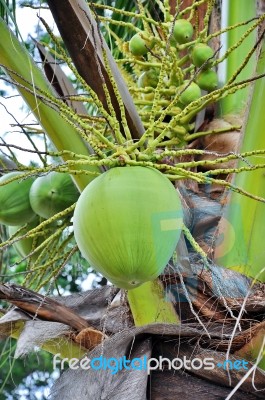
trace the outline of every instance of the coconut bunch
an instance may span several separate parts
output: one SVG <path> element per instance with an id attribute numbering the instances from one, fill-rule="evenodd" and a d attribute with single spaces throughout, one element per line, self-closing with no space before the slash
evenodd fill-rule
<path id="1" fill-rule="evenodd" d="M 171 16 L 170 20 L 161 24 L 159 28 L 145 24 L 145 30 L 139 30 L 123 47 L 126 56 L 131 63 L 134 73 L 134 77 L 136 84 L 129 87 L 134 98 L 145 125 L 147 128 L 151 117 L 157 121 L 156 128 L 156 136 L 165 130 L 164 137 L 175 139 L 174 144 L 181 143 L 194 127 L 192 118 L 188 118 L 183 124 L 177 117 L 186 107 L 193 103 L 196 109 L 196 104 L 206 91 L 211 92 L 218 88 L 218 79 L 215 66 L 217 61 L 215 57 L 215 52 L 210 45 L 210 37 L 203 38 L 194 28 L 192 24 L 188 19 L 180 18 L 175 19 Z M 166 125 L 172 118 L 176 120 L 175 125 L 166 130 Z"/>
<path id="2" fill-rule="evenodd" d="M 0 178 L 0 223 L 7 226 L 7 231 L 16 251 L 21 257 L 27 258 L 30 254 L 32 261 L 36 261 L 41 252 L 38 248 L 44 241 L 56 231 L 57 224 L 55 222 L 48 224 L 46 230 L 37 231 L 35 235 L 31 231 L 38 227 L 41 222 L 47 220 L 57 214 L 62 212 L 76 202 L 79 196 L 79 193 L 68 173 L 62 174 L 52 171 L 46 175 L 35 178 L 31 176 L 27 176 L 21 171 L 15 171 L 6 173 Z"/>

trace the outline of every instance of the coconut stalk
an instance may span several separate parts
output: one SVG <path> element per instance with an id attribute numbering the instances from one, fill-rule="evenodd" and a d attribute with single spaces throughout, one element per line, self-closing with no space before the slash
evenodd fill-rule
<path id="1" fill-rule="evenodd" d="M 55 95 L 50 85 L 39 68 L 37 67 L 26 49 L 18 40 L 2 19 L 0 19 L 0 34 L 1 38 L 0 45 L 0 63 L 12 80 L 23 99 L 24 99 L 58 151 L 62 151 L 67 150 L 74 153 L 89 156 L 90 154 L 89 148 L 74 126 L 69 123 L 56 108 L 52 108 L 49 104 L 45 104 L 39 97 L 39 88 L 42 92 L 42 96 L 48 95 L 52 99 L 56 99 Z M 92 174 L 78 174 L 73 177 L 74 181 L 81 191 L 100 171 L 98 167 L 90 166 L 86 169 Z M 70 154 L 63 154 L 62 157 L 64 161 L 71 159 Z"/>
<path id="2" fill-rule="evenodd" d="M 265 279 L 265 259 L 263 239 L 265 235 L 265 226 L 262 222 L 265 217 L 265 204 L 261 203 L 235 193 L 231 193 L 229 199 L 219 226 L 219 237 L 224 236 L 225 240 L 222 244 L 217 247 L 215 251 L 215 258 L 217 263 L 226 267 L 237 270 L 246 275 L 264 281 Z M 244 134 L 240 148 L 240 152 L 249 151 L 253 151 L 265 148 L 265 138 L 263 130 L 265 125 L 264 103 L 265 101 L 265 79 L 255 81 L 253 91 L 251 102 L 245 124 Z M 264 170 L 253 170 L 250 175 L 245 172 L 234 175 L 233 184 L 241 188 L 261 197 L 265 197 Z M 256 73 L 263 73 L 265 70 L 265 42 L 262 47 L 258 60 Z M 254 168 L 258 161 L 258 157 L 252 156 L 248 162 Z M 246 162 L 240 159 L 239 167 L 246 166 Z"/>
<path id="3" fill-rule="evenodd" d="M 173 305 L 170 300 L 166 298 L 164 288 L 162 282 L 158 280 L 147 282 L 137 288 L 128 290 L 128 299 L 130 307 L 136 326 L 140 326 L 153 323 L 167 323 L 178 324 L 180 323 L 179 318 L 175 310 Z"/>

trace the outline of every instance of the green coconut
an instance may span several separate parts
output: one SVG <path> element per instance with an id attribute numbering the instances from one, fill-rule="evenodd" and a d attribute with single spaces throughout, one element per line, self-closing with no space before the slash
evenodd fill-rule
<path id="1" fill-rule="evenodd" d="M 130 39 L 129 44 L 129 51 L 135 56 L 142 56 L 148 53 L 148 48 L 152 48 L 154 44 L 153 45 L 152 41 L 148 41 L 144 39 L 141 33 L 137 33 Z"/>
<path id="2" fill-rule="evenodd" d="M 74 233 L 77 244 L 82 254 L 94 268 L 119 288 L 129 289 L 139 286 L 145 282 L 155 279 L 164 269 L 174 251 L 180 236 L 183 214 L 179 193 L 165 176 L 157 170 L 145 167 L 137 166 L 133 167 L 119 167 L 111 169 L 93 180 L 85 189 L 80 196 L 75 209 L 73 220 Z"/>
<path id="3" fill-rule="evenodd" d="M 192 40 L 193 32 L 193 27 L 191 23 L 185 19 L 179 19 L 175 21 L 175 22 L 173 30 L 173 37 L 176 41 L 177 43 L 182 44 L 190 42 Z"/>
<path id="4" fill-rule="evenodd" d="M 216 72 L 215 71 L 211 69 L 207 69 L 207 70 L 201 70 L 197 76 L 196 81 L 200 88 L 209 92 L 215 90 L 218 86 L 218 77 Z"/>
<path id="5" fill-rule="evenodd" d="M 35 213 L 42 217 L 47 219 L 60 212 L 64 210 L 71 205 L 76 202 L 79 196 L 79 192 L 72 180 L 70 175 L 66 173 L 61 173 L 53 171 L 46 175 L 36 179 L 33 184 L 30 191 L 30 202 L 31 206 Z"/>
<path id="6" fill-rule="evenodd" d="M 23 172 L 15 171 L 17 172 L 11 172 L 6 174 L 0 178 L 0 219 L 0 223 L 7 225 L 22 225 L 28 222 L 33 218 L 35 214 L 30 204 L 29 195 L 30 189 L 33 183 L 34 179 L 30 177 L 26 178 L 19 179 L 1 186 L 3 183 L 16 176 L 23 175 Z"/>
<path id="7" fill-rule="evenodd" d="M 214 56 L 214 52 L 212 48 L 211 47 L 207 45 L 202 43 L 197 43 L 193 48 L 191 52 L 191 58 L 193 63 L 196 67 L 200 67 L 205 63 L 206 63 L 204 67 L 205 68 L 209 68 L 210 65 L 211 67 L 212 62 L 211 58 Z"/>
<path id="8" fill-rule="evenodd" d="M 201 96 L 201 90 L 199 86 L 196 83 L 192 82 L 190 84 L 181 95 L 180 94 L 179 100 L 182 104 L 186 106 L 187 105 L 194 101 L 198 100 Z M 189 81 L 187 80 L 185 80 L 183 85 L 182 85 L 181 89 L 182 91 L 184 87 L 188 85 Z"/>

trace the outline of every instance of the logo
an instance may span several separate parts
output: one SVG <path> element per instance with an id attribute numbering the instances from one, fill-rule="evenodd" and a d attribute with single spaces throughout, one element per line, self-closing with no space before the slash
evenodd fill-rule
<path id="1" fill-rule="evenodd" d="M 118 358 L 113 357 L 107 358 L 102 356 L 93 358 L 91 359 L 86 356 L 79 360 L 78 358 L 62 358 L 58 352 L 53 359 L 53 368 L 55 369 L 59 367 L 61 369 L 69 368 L 75 370 L 79 369 L 88 370 L 90 369 L 95 371 L 102 370 L 108 370 L 113 376 L 122 370 L 133 371 L 144 371 L 149 375 L 152 370 L 162 370 L 166 369 L 171 370 L 178 370 L 182 369 L 191 370 L 198 370 L 203 369 L 208 370 L 212 370 L 216 368 L 222 368 L 225 370 L 247 370 L 248 362 L 245 360 L 225 360 L 222 364 L 221 362 L 215 363 L 214 358 L 194 358 L 190 359 L 185 356 L 182 358 L 175 358 L 171 360 L 161 356 L 158 358 L 148 358 L 144 356 L 140 358 L 127 359 L 126 356 Z"/>

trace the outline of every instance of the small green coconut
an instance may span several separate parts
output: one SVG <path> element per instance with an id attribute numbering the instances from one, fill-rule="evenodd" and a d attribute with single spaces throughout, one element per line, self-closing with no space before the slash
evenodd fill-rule
<path id="1" fill-rule="evenodd" d="M 196 67 L 200 67 L 205 63 L 206 63 L 204 67 L 205 69 L 210 67 L 212 63 L 212 60 L 209 60 L 213 57 L 214 53 L 213 49 L 209 46 L 205 44 L 201 43 L 197 43 L 192 49 L 191 54 L 191 58 L 193 63 Z"/>
<path id="2" fill-rule="evenodd" d="M 199 86 L 196 83 L 192 82 L 191 83 L 180 96 L 179 99 L 182 104 L 186 106 L 192 102 L 198 100 L 201 96 L 201 90 Z M 183 89 L 189 82 L 188 80 L 185 80 L 181 88 Z"/>
<path id="3" fill-rule="evenodd" d="M 44 176 L 37 178 L 31 188 L 30 193 L 30 203 L 35 213 L 44 218 L 47 219 L 60 212 L 64 210 L 71 205 L 76 202 L 79 196 L 79 192 L 73 182 L 70 175 L 66 173 L 61 173 L 53 171 L 48 174 Z"/>
<path id="4" fill-rule="evenodd" d="M 191 41 L 192 40 L 193 32 L 194 32 L 193 27 L 191 23 L 185 19 L 179 19 L 175 21 L 175 22 L 173 30 L 173 37 L 176 41 L 176 42 L 180 44 L 184 44 Z"/>
<path id="5" fill-rule="evenodd" d="M 218 77 L 215 71 L 211 69 L 207 69 L 207 70 L 201 70 L 197 76 L 196 81 L 200 88 L 209 92 L 213 91 L 213 90 L 217 89 L 218 85 Z"/>
<path id="6" fill-rule="evenodd" d="M 137 33 L 130 39 L 129 44 L 129 51 L 135 56 L 142 56 L 148 53 L 148 48 L 152 48 L 154 44 L 150 41 L 143 39 L 143 35 L 141 33 Z"/>

